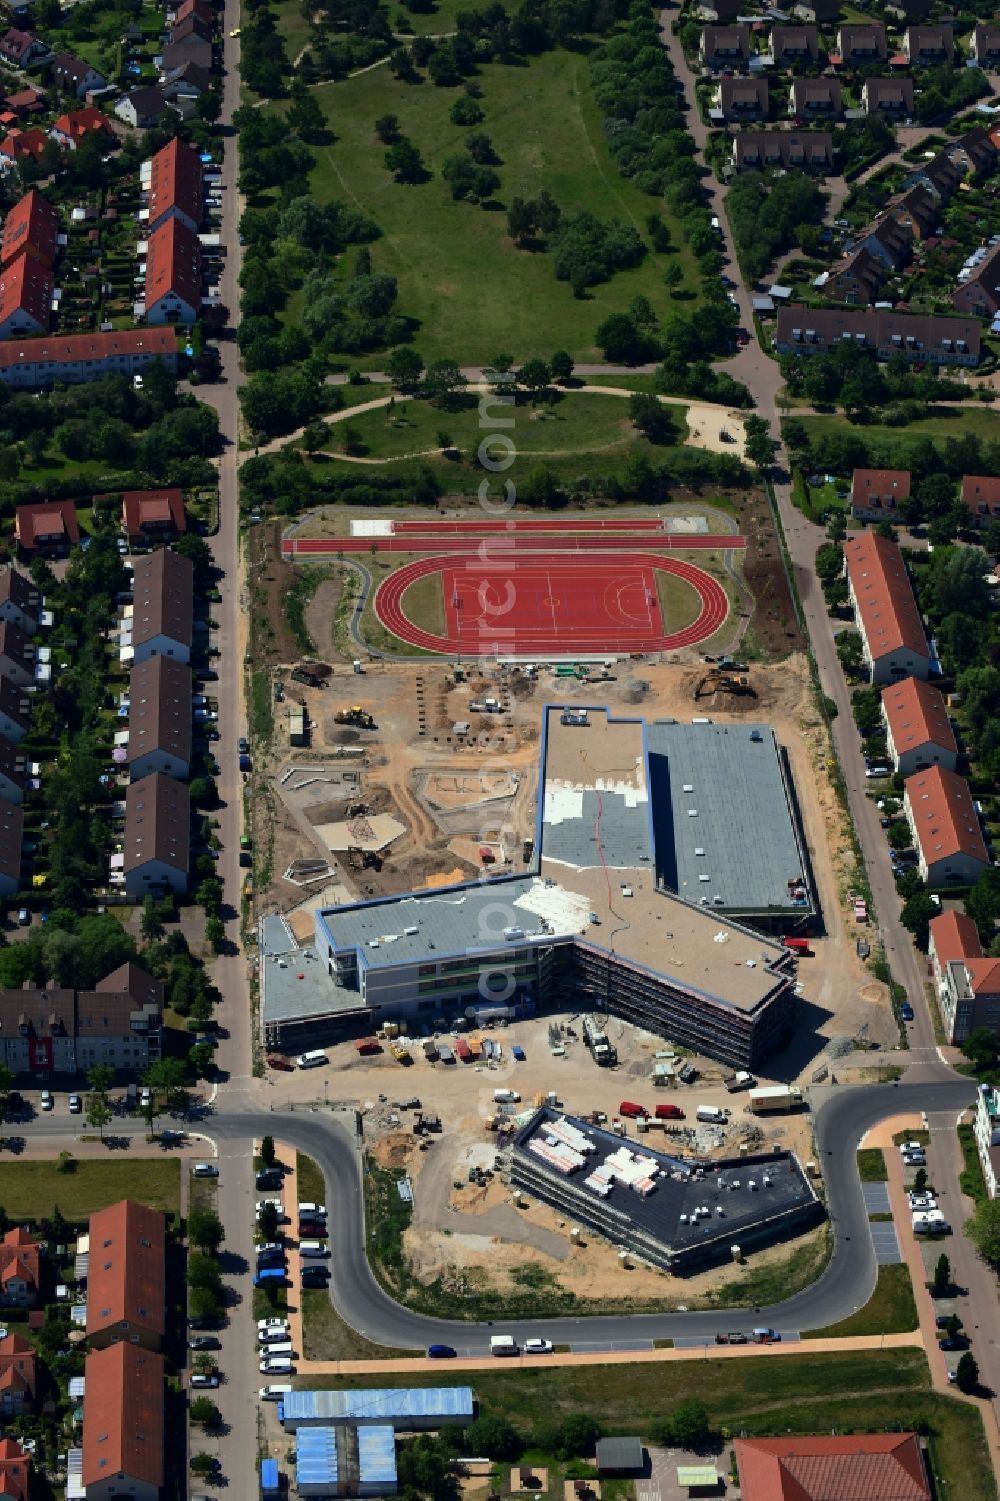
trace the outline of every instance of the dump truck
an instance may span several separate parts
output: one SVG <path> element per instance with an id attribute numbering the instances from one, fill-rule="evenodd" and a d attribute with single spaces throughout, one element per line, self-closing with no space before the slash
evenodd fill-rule
<path id="1" fill-rule="evenodd" d="M 353 705 L 348 708 L 341 708 L 335 712 L 335 722 L 339 724 L 348 724 L 359 728 L 370 729 L 376 729 L 376 723 L 372 715 L 359 705 Z"/>
<path id="2" fill-rule="evenodd" d="M 787 1085 L 774 1085 L 751 1089 L 749 1099 L 749 1108 L 754 1114 L 788 1111 L 800 1108 L 804 1102 L 801 1088 Z"/>
<path id="3" fill-rule="evenodd" d="M 586 1015 L 583 1020 L 584 1041 L 598 1066 L 605 1067 L 614 1066 L 617 1062 L 617 1053 L 604 1032 L 593 1018 Z"/>
<path id="4" fill-rule="evenodd" d="M 397 1042 L 393 1045 L 391 1050 L 393 1058 L 401 1064 L 408 1065 L 412 1063 L 412 1058 L 408 1046 Z"/>
<path id="5" fill-rule="evenodd" d="M 373 1036 L 370 1036 L 357 1039 L 355 1044 L 357 1052 L 362 1056 L 367 1056 L 381 1053 L 382 1049 L 381 1044 L 378 1038 Z"/>

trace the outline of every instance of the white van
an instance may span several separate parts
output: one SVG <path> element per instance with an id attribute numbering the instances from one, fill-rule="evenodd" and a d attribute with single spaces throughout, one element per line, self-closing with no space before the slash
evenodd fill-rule
<path id="1" fill-rule="evenodd" d="M 322 1066 L 328 1063 L 328 1058 L 325 1052 L 321 1050 L 312 1050 L 296 1057 L 296 1065 L 300 1070 Z"/>
<path id="2" fill-rule="evenodd" d="M 517 1091 L 507 1088 L 499 1088 L 494 1090 L 493 1095 L 494 1101 L 498 1103 L 512 1103 L 519 1102 L 521 1097 Z"/>
<path id="3" fill-rule="evenodd" d="M 505 1335 L 499 1335 L 490 1337 L 490 1354 L 498 1357 L 507 1356 L 517 1356 L 520 1352 L 516 1341 L 513 1336 Z"/>
<path id="4" fill-rule="evenodd" d="M 271 1359 L 292 1358 L 294 1354 L 294 1349 L 292 1341 L 287 1339 L 268 1344 L 267 1349 L 260 1352 L 260 1359 Z"/>
<path id="5" fill-rule="evenodd" d="M 288 1357 L 262 1359 L 258 1367 L 262 1374 L 287 1375 L 294 1374 L 294 1365 L 292 1359 Z"/>
<path id="6" fill-rule="evenodd" d="M 728 1118 L 728 1111 L 718 1107 L 705 1105 L 699 1106 L 696 1112 L 696 1117 L 699 1121 L 716 1124 L 725 1124 Z"/>
<path id="7" fill-rule="evenodd" d="M 325 1241 L 317 1240 L 302 1240 L 299 1244 L 299 1253 L 302 1258 L 326 1258 L 329 1254 L 329 1247 Z"/>
<path id="8" fill-rule="evenodd" d="M 291 1384 L 270 1384 L 259 1389 L 259 1399 L 262 1401 L 280 1401 L 293 1390 Z"/>

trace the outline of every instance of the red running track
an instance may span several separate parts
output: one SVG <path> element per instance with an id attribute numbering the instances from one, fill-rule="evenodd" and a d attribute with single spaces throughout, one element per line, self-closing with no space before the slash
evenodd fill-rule
<path id="1" fill-rule="evenodd" d="M 664 535 L 660 537 L 626 535 L 610 537 L 600 535 L 547 537 L 536 535 L 483 536 L 480 548 L 484 561 L 494 556 L 500 567 L 507 568 L 516 548 L 517 552 L 573 553 L 663 549 L 668 551 L 744 549 L 747 538 L 737 534 Z M 478 542 L 475 536 L 429 536 L 406 535 L 378 538 L 335 538 L 313 539 L 283 538 L 282 557 L 292 559 L 299 556 L 400 553 L 466 554 Z"/>
<path id="2" fill-rule="evenodd" d="M 431 652 L 480 656 L 602 653 L 676 649 L 703 641 L 720 628 L 730 611 L 727 596 L 715 579 L 691 563 L 648 554 L 623 560 L 605 553 L 581 563 L 561 554 L 550 554 L 545 560 L 512 558 L 501 573 L 470 552 L 463 558 L 418 560 L 397 570 L 378 587 L 373 604 L 382 625 L 399 639 Z M 447 634 L 441 637 L 414 624 L 403 609 L 403 596 L 412 583 L 432 573 L 441 573 Z M 669 573 L 688 582 L 700 597 L 702 607 L 696 620 L 682 630 L 668 634 L 660 610 L 655 578 L 656 571 Z"/>

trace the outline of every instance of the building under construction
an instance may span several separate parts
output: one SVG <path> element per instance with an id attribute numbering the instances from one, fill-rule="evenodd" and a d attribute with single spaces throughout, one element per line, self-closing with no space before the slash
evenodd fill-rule
<path id="1" fill-rule="evenodd" d="M 298 1048 L 360 1026 L 370 1032 L 389 1019 L 413 1019 L 445 1028 L 471 1004 L 529 1000 L 540 1008 L 580 1010 L 585 1003 L 738 1067 L 752 1067 L 785 1040 L 794 1023 L 794 959 L 763 931 L 807 931 L 815 910 L 788 774 L 772 733 L 766 726 L 652 723 L 577 707 L 546 709 L 542 729 L 542 774 L 532 871 L 318 911 L 314 947 L 283 946 L 280 920 L 267 920 L 262 930 L 264 1014 L 267 1046 Z"/>

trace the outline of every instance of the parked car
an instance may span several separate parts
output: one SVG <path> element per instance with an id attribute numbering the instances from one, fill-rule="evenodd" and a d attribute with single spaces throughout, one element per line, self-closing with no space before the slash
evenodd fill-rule
<path id="1" fill-rule="evenodd" d="M 214 1163 L 206 1162 L 196 1162 L 193 1168 L 193 1174 L 195 1177 L 208 1178 L 217 1178 L 219 1175 L 219 1169 Z"/>
<path id="2" fill-rule="evenodd" d="M 678 1106 L 673 1104 L 658 1104 L 655 1108 L 654 1114 L 656 1119 L 685 1119 L 685 1112 Z"/>
<path id="3" fill-rule="evenodd" d="M 249 744 L 246 737 L 241 736 L 238 740 L 238 754 L 247 754 L 249 751 Z"/>
<path id="4" fill-rule="evenodd" d="M 902 1141 L 899 1145 L 899 1150 L 901 1153 L 924 1152 L 924 1144 L 915 1140 Z"/>
<path id="5" fill-rule="evenodd" d="M 310 1266 L 302 1268 L 300 1284 L 302 1288 L 325 1289 L 330 1279 L 330 1273 L 327 1267 L 320 1266 Z"/>
<path id="6" fill-rule="evenodd" d="M 722 1345 L 746 1344 L 749 1342 L 748 1337 L 744 1332 L 720 1332 L 715 1335 L 715 1343 Z"/>
<path id="7" fill-rule="evenodd" d="M 188 1341 L 188 1346 L 189 1350 L 196 1351 L 217 1350 L 221 1348 L 221 1342 L 215 1335 L 194 1335 Z"/>
<path id="8" fill-rule="evenodd" d="M 451 1346 L 444 1344 L 433 1344 L 427 1348 L 427 1357 L 436 1359 L 441 1358 L 452 1358 L 456 1356 L 456 1350 Z"/>
<path id="9" fill-rule="evenodd" d="M 273 1357 L 262 1359 L 259 1363 L 259 1369 L 262 1374 L 294 1374 L 294 1365 L 292 1359 L 288 1357 Z"/>
<path id="10" fill-rule="evenodd" d="M 193 1388 L 217 1388 L 220 1384 L 218 1372 L 193 1372 L 189 1379 L 189 1385 Z"/>
<path id="11" fill-rule="evenodd" d="M 54 1100 L 51 1092 L 47 1089 L 43 1089 L 40 1094 L 40 1109 L 47 1112 L 54 1110 Z"/>
<path id="12" fill-rule="evenodd" d="M 259 1191 L 264 1191 L 282 1188 L 283 1178 L 282 1171 L 276 1167 L 259 1170 L 255 1176 L 255 1188 Z"/>
<path id="13" fill-rule="evenodd" d="M 300 1218 L 320 1218 L 325 1219 L 327 1216 L 327 1210 L 326 1205 L 308 1201 L 299 1202 L 297 1207 Z"/>
<path id="14" fill-rule="evenodd" d="M 68 1100 L 68 1106 L 70 1113 L 79 1114 L 82 1110 L 82 1101 L 79 1094 L 74 1093 L 69 1095 Z"/>
<path id="15" fill-rule="evenodd" d="M 926 1155 L 922 1151 L 918 1152 L 910 1152 L 902 1154 L 902 1162 L 904 1166 L 917 1167 L 926 1166 Z"/>
<path id="16" fill-rule="evenodd" d="M 548 1353 L 552 1353 L 553 1349 L 553 1345 L 551 1341 L 544 1338 L 536 1337 L 525 1340 L 523 1346 L 523 1350 L 525 1354 Z"/>
<path id="17" fill-rule="evenodd" d="M 963 1335 L 953 1335 L 945 1338 L 939 1341 L 939 1348 L 945 1352 L 963 1351 L 968 1348 L 969 1342 L 968 1338 Z"/>
<path id="18" fill-rule="evenodd" d="M 908 1002 L 902 1002 L 900 1008 L 900 1013 L 903 1020 L 909 1022 L 914 1021 L 914 1011 L 912 1005 Z"/>

